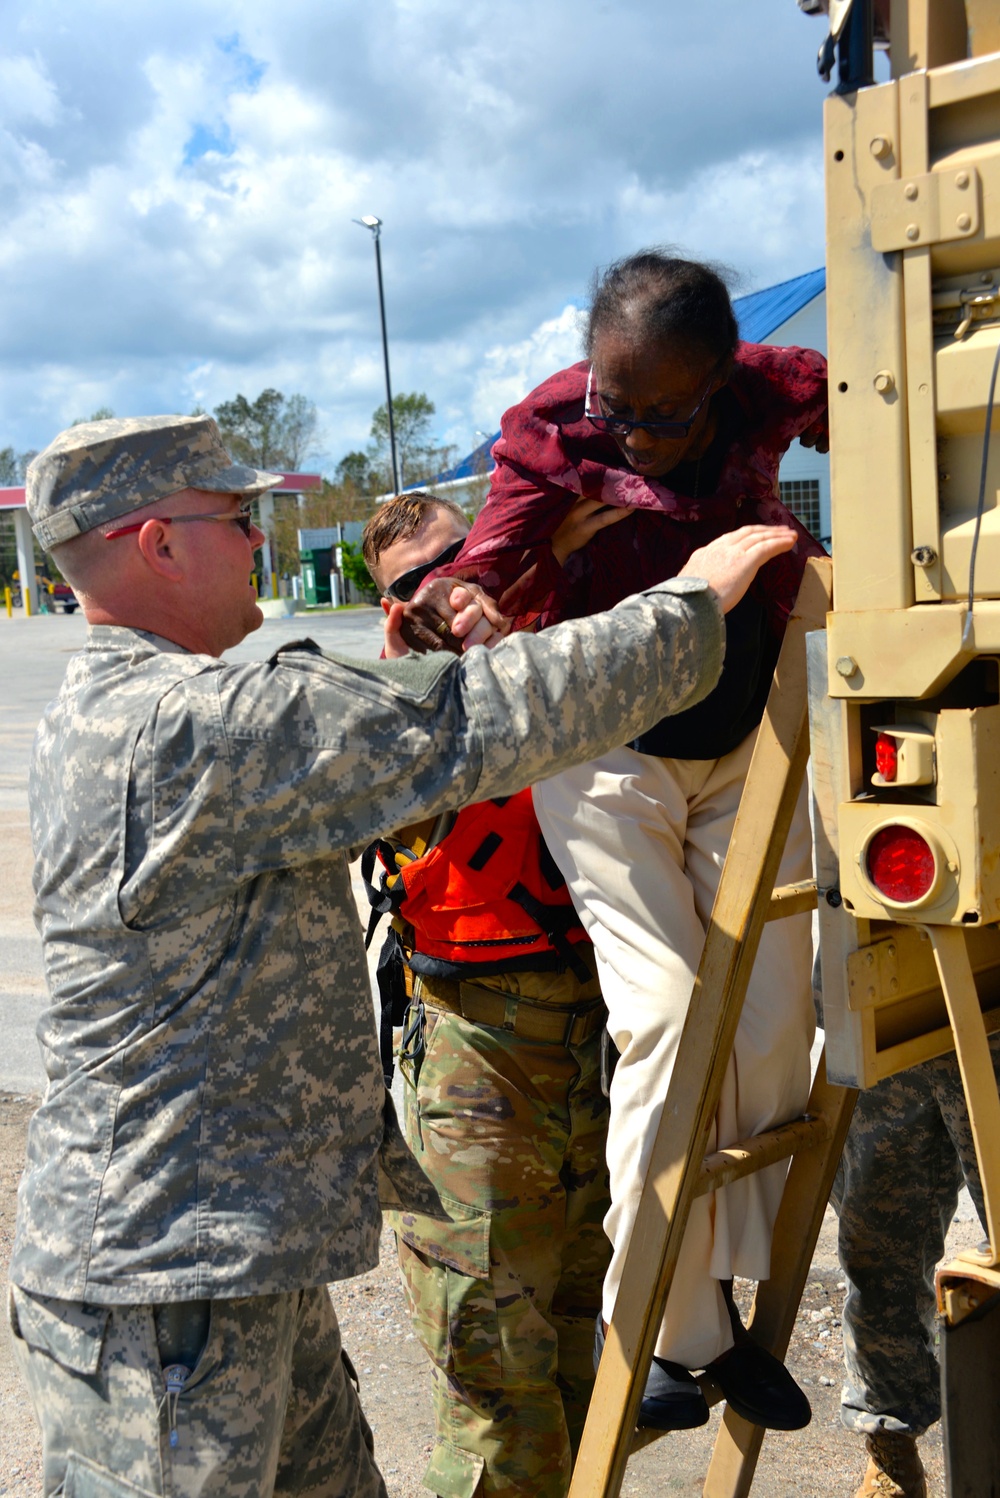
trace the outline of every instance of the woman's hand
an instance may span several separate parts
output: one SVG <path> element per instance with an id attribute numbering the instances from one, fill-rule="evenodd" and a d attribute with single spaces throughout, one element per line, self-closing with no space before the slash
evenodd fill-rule
<path id="1" fill-rule="evenodd" d="M 815 449 L 819 453 L 823 454 L 828 453 L 830 448 L 829 425 L 828 413 L 824 412 L 811 427 L 800 433 L 798 439 L 803 447 Z"/>
<path id="2" fill-rule="evenodd" d="M 582 498 L 576 501 L 552 537 L 551 546 L 556 560 L 562 567 L 570 555 L 581 549 L 601 530 L 617 523 L 632 513 L 631 507 L 610 506 L 595 498 Z"/>
<path id="3" fill-rule="evenodd" d="M 794 549 L 798 534 L 789 527 L 755 524 L 722 535 L 693 553 L 677 575 L 704 578 L 716 593 L 723 611 L 728 613 L 746 593 L 760 567 L 777 555 Z"/>
<path id="4" fill-rule="evenodd" d="M 457 654 L 475 644 L 484 644 L 490 649 L 509 632 L 511 621 L 501 614 L 494 600 L 476 583 L 440 577 L 424 585 L 409 603 L 394 603 L 387 616 L 385 631 L 386 658 L 398 658 L 409 650 L 424 653 L 447 649 Z"/>

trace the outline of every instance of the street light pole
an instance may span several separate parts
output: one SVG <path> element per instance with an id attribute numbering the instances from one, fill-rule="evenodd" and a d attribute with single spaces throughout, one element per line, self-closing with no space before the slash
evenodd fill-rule
<path id="1" fill-rule="evenodd" d="M 380 245 L 380 234 L 382 221 L 374 215 L 366 215 L 359 219 L 353 221 L 371 232 L 374 243 L 383 350 L 390 449 L 394 492 L 399 493 L 401 486 L 394 425 L 388 345 Z"/>

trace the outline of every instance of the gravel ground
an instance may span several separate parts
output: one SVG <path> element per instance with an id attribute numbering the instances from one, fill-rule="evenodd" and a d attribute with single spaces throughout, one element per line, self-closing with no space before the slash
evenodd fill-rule
<path id="1" fill-rule="evenodd" d="M 433 1422 L 423 1353 L 409 1327 L 390 1236 L 385 1234 L 379 1268 L 332 1287 L 346 1347 L 360 1374 L 364 1405 L 375 1434 L 377 1454 L 392 1498 L 427 1498 L 420 1480 L 432 1446 Z M 861 1441 L 843 1430 L 839 1421 L 841 1287 L 835 1249 L 835 1220 L 828 1210 L 789 1351 L 789 1367 L 813 1403 L 813 1422 L 804 1432 L 767 1435 L 753 1488 L 754 1498 L 852 1498 L 865 1466 Z M 9 1331 L 0 1332 L 0 1495 L 26 1495 L 40 1492 L 41 1452 L 33 1415 L 13 1362 Z M 659 1440 L 631 1458 L 622 1493 L 644 1497 L 699 1494 L 721 1415 L 717 1407 L 705 1429 Z M 0 1093 L 0 1281 L 5 1282 L 13 1234 L 16 1185 L 23 1161 L 25 1129 L 36 1099 Z M 940 1435 L 937 1427 L 920 1442 L 933 1498 L 944 1498 Z M 979 1229 L 965 1211 L 953 1227 L 948 1252 L 977 1242 Z M 750 1286 L 736 1286 L 745 1305 Z"/>

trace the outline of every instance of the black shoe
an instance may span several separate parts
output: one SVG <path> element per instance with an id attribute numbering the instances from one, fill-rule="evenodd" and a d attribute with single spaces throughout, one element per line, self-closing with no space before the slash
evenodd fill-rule
<path id="1" fill-rule="evenodd" d="M 680 1365 L 654 1356 L 646 1384 L 637 1422 L 638 1428 L 648 1428 L 666 1431 L 697 1428 L 707 1423 L 709 1418 L 709 1408 L 699 1384 L 689 1371 Z M 602 1318 L 599 1314 L 596 1323 L 594 1360 L 596 1369 L 604 1346 L 605 1336 Z"/>
<path id="2" fill-rule="evenodd" d="M 804 1428 L 811 1421 L 811 1408 L 805 1395 L 780 1361 L 746 1336 L 727 1353 L 706 1368 L 706 1372 L 719 1387 L 730 1407 L 745 1420 L 767 1429 L 789 1431 Z"/>
<path id="3" fill-rule="evenodd" d="M 727 1305 L 734 1337 L 734 1348 L 706 1370 L 719 1386 L 732 1408 L 744 1418 L 764 1428 L 783 1430 L 803 1429 L 811 1421 L 811 1408 L 805 1395 L 779 1360 L 753 1341 L 743 1324 L 735 1301 L 733 1280 L 720 1282 L 720 1288 Z"/>

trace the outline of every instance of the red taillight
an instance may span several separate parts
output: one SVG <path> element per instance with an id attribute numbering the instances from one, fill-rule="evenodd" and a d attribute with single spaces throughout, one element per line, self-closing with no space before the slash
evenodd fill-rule
<path id="1" fill-rule="evenodd" d="M 897 761 L 898 757 L 896 740 L 888 734 L 880 733 L 877 738 L 875 747 L 876 769 L 884 782 L 894 782 L 897 774 Z"/>
<path id="2" fill-rule="evenodd" d="M 891 825 L 880 830 L 869 842 L 866 856 L 867 870 L 872 883 L 886 898 L 901 904 L 917 902 L 933 888 L 936 872 L 934 852 L 928 842 L 914 829 L 900 825 Z"/>

